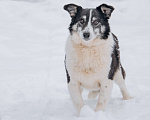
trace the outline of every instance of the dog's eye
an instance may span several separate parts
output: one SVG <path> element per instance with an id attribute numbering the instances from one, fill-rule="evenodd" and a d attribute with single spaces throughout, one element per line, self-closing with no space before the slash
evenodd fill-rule
<path id="1" fill-rule="evenodd" d="M 94 25 L 98 25 L 99 21 L 97 20 L 96 19 L 93 23 Z"/>
<path id="2" fill-rule="evenodd" d="M 84 24 L 84 19 L 80 19 L 80 24 Z"/>

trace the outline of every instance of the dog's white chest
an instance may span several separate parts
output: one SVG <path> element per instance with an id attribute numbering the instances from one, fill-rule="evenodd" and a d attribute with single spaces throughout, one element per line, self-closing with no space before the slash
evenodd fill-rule
<path id="1" fill-rule="evenodd" d="M 105 52 L 103 55 L 103 51 L 101 51 L 99 47 L 83 47 L 82 45 L 78 45 L 75 47 L 76 55 L 77 57 L 75 58 L 76 60 L 74 65 L 76 73 L 77 72 L 81 72 L 83 74 L 90 74 L 99 72 L 102 67 L 104 66 L 105 62 Z"/>
<path id="2" fill-rule="evenodd" d="M 88 89 L 97 89 L 99 86 L 100 81 L 108 78 L 108 75 L 110 68 L 112 57 L 111 59 L 112 48 L 110 42 L 111 44 L 111 39 L 107 39 L 107 41 L 103 41 L 104 44 L 101 44 L 97 46 L 94 46 L 88 47 L 81 44 L 75 44 L 70 40 L 68 40 L 68 42 L 66 46 L 67 64 L 66 62 L 67 68 L 68 70 L 72 80 L 79 81 L 83 87 L 87 88 Z"/>
<path id="3" fill-rule="evenodd" d="M 107 77 L 108 73 L 110 69 L 111 59 L 111 55 L 107 48 L 103 48 L 106 46 L 101 46 L 87 47 L 80 45 L 76 45 L 75 48 L 75 53 L 76 53 L 74 57 L 74 71 L 78 80 L 81 84 L 84 87 L 88 89 L 98 89 L 100 87 L 99 82 L 101 79 L 102 81 L 102 77 Z"/>

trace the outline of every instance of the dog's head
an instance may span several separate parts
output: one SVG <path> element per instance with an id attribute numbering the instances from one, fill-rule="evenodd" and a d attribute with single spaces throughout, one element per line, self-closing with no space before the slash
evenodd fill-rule
<path id="1" fill-rule="evenodd" d="M 109 35 L 110 29 L 108 21 L 109 17 L 110 18 L 112 11 L 113 13 L 114 7 L 104 4 L 101 5 L 94 9 L 84 9 L 80 6 L 73 4 L 68 4 L 64 6 L 64 9 L 69 12 L 70 15 L 72 20 L 71 21 L 69 29 L 71 34 L 71 35 L 75 37 L 74 40 L 75 43 L 79 44 L 81 43 L 87 46 L 90 46 L 98 44 L 100 41 L 101 40 L 105 40 L 107 39 Z"/>

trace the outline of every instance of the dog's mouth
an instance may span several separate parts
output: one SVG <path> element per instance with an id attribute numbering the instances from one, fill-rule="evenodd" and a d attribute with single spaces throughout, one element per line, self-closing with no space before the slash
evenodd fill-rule
<path id="1" fill-rule="evenodd" d="M 90 41 L 92 39 L 87 38 L 83 38 L 85 42 L 86 41 Z"/>

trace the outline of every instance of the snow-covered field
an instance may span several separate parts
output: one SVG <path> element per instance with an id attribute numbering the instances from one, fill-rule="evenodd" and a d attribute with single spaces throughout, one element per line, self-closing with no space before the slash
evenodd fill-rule
<path id="1" fill-rule="evenodd" d="M 121 58 L 122 62 L 127 74 L 126 83 L 129 90 L 134 99 L 126 101 L 123 101 L 118 86 L 114 85 L 111 98 L 105 112 L 98 112 L 96 113 L 93 111 L 96 105 L 97 100 L 89 100 L 87 97 L 87 91 L 85 90 L 83 94 L 86 106 L 82 109 L 79 117 L 76 116 L 76 112 L 71 100 L 67 87 L 66 76 L 64 66 L 65 46 L 65 42 L 69 32 L 67 28 L 70 22 L 70 17 L 68 13 L 63 10 L 63 5 L 71 2 L 67 0 L 0 0 L 0 120 L 149 120 L 150 118 L 150 42 L 150 8 L 149 10 L 150 1 L 148 0 L 91 0 L 72 0 L 71 3 L 75 3 L 87 8 L 88 7 L 92 8 L 104 3 L 112 5 L 116 8 L 115 9 L 110 20 L 111 30 L 117 35 L 120 42 Z"/>

